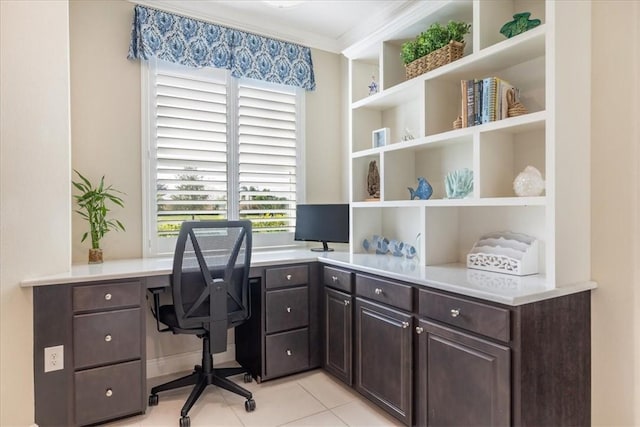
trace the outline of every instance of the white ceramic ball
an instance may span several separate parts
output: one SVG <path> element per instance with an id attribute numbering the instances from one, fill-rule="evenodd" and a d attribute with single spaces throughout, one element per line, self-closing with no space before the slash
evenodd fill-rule
<path id="1" fill-rule="evenodd" d="M 527 166 L 515 179 L 513 183 L 513 188 L 516 194 L 521 197 L 528 197 L 539 196 L 543 193 L 545 186 L 544 180 L 539 170 L 532 166 Z"/>

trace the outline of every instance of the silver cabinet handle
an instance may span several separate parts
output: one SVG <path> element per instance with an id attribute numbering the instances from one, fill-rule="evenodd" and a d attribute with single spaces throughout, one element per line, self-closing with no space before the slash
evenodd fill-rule
<path id="1" fill-rule="evenodd" d="M 110 388 L 108 388 L 105 393 L 106 397 L 112 397 L 113 393 L 112 389 Z"/>
<path id="2" fill-rule="evenodd" d="M 104 296 L 104 298 L 107 302 L 108 301 L 112 299 L 112 295 L 110 293 L 106 293 Z"/>
<path id="3" fill-rule="evenodd" d="M 424 328 L 419 326 L 415 328 L 416 333 L 419 334 L 423 333 L 424 329 Z"/>
<path id="4" fill-rule="evenodd" d="M 347 306 L 351 303 L 350 302 L 349 300 L 344 300 L 344 305 Z"/>
<path id="5" fill-rule="evenodd" d="M 405 329 L 409 327 L 409 322 L 403 321 L 402 324 L 402 328 L 406 328 Z"/>
<path id="6" fill-rule="evenodd" d="M 292 355 L 292 351 L 289 349 L 287 349 L 286 352 L 287 356 L 291 356 Z"/>
<path id="7" fill-rule="evenodd" d="M 338 281 L 338 277 L 336 276 L 332 276 L 332 280 L 334 283 Z"/>
<path id="8" fill-rule="evenodd" d="M 110 334 L 106 334 L 104 338 L 105 342 L 110 342 L 112 339 L 112 335 Z"/>
<path id="9" fill-rule="evenodd" d="M 460 314 L 460 309 L 456 308 L 457 309 L 451 309 L 450 311 L 451 317 L 457 318 Z"/>
<path id="10" fill-rule="evenodd" d="M 287 313 L 291 313 L 292 310 L 291 307 L 287 307 L 286 309 Z"/>
<path id="11" fill-rule="evenodd" d="M 374 291 L 376 295 L 381 295 L 383 292 L 381 288 L 375 288 L 375 291 Z"/>
<path id="12" fill-rule="evenodd" d="M 291 280 L 292 276 L 291 274 L 287 274 L 286 277 L 287 280 Z"/>

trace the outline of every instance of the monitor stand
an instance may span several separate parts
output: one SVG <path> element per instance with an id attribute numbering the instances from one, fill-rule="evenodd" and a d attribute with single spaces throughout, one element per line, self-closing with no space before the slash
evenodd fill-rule
<path id="1" fill-rule="evenodd" d="M 323 246 L 322 248 L 312 248 L 309 250 L 316 252 L 330 252 L 335 250 L 333 249 L 328 247 L 327 243 L 328 242 L 324 241 L 322 242 Z"/>

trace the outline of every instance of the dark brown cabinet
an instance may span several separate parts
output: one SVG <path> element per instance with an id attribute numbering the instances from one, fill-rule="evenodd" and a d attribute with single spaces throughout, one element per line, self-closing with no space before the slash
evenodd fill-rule
<path id="1" fill-rule="evenodd" d="M 55 425 L 88 425 L 143 412 L 146 408 L 146 379 L 145 336 L 144 287 L 141 281 L 114 281 L 105 283 L 83 284 L 36 288 L 34 292 L 34 344 L 35 378 L 38 385 L 36 395 L 36 421 L 40 426 Z M 42 372 L 43 348 L 61 344 L 64 348 L 64 362 L 62 371 Z"/>
<path id="2" fill-rule="evenodd" d="M 417 346 L 417 373 L 418 377 L 416 398 L 417 418 L 417 426 L 508 426 L 510 422 L 510 351 L 508 347 L 485 340 L 421 319 L 415 329 L 418 337 Z"/>
<path id="3" fill-rule="evenodd" d="M 324 356 L 324 368 L 336 377 L 348 385 L 352 385 L 352 313 L 353 297 L 349 294 L 325 287 L 324 314 L 325 347 Z"/>
<path id="4" fill-rule="evenodd" d="M 412 318 L 411 314 L 405 313 L 357 297 L 355 306 L 355 389 L 393 416 L 397 418 L 407 425 L 412 425 L 412 359 L 413 349 Z"/>
<path id="5" fill-rule="evenodd" d="M 251 285 L 252 314 L 249 321 L 235 328 L 236 359 L 241 365 L 248 369 L 258 382 L 283 376 L 320 366 L 320 347 L 319 294 L 320 290 L 318 266 L 315 262 L 262 269 L 253 269 Z"/>

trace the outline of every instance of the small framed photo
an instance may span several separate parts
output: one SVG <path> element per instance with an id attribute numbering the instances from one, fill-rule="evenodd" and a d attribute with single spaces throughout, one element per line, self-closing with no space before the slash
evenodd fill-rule
<path id="1" fill-rule="evenodd" d="M 381 128 L 383 129 L 374 130 L 372 133 L 372 148 L 382 147 L 388 144 L 390 128 Z"/>

